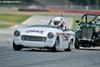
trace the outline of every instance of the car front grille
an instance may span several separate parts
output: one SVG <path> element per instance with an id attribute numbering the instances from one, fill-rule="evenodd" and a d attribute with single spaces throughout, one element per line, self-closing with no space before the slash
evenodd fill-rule
<path id="1" fill-rule="evenodd" d="M 45 42 L 46 41 L 46 37 L 33 36 L 23 35 L 21 36 L 21 40 L 30 41 L 36 41 Z"/>
<path id="2" fill-rule="evenodd" d="M 83 28 L 82 31 L 82 38 L 91 39 L 93 34 L 93 28 Z"/>

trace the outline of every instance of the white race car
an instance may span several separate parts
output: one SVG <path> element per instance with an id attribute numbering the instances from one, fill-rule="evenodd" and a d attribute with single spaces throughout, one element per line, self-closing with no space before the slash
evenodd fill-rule
<path id="1" fill-rule="evenodd" d="M 18 29 L 14 31 L 13 47 L 13 48 L 15 51 L 19 51 L 23 48 L 38 48 L 42 49 L 40 48 L 45 48 L 52 51 L 66 50 L 64 51 L 69 50 L 70 52 L 73 47 L 75 40 L 75 34 L 72 30 L 68 29 L 63 30 L 59 27 L 52 26 L 48 25 L 34 25 L 30 26 L 23 28 Z"/>

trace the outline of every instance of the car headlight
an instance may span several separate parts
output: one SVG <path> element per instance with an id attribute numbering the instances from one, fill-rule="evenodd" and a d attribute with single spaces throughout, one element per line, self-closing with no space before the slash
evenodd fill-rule
<path id="1" fill-rule="evenodd" d="M 54 37 L 54 34 L 51 32 L 48 33 L 48 38 L 50 38 L 50 39 Z"/>
<path id="2" fill-rule="evenodd" d="M 14 33 L 14 36 L 20 36 L 20 33 L 17 29 Z"/>

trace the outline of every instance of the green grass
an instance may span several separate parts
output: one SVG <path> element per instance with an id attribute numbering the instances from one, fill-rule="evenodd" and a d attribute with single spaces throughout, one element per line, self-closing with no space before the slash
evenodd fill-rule
<path id="1" fill-rule="evenodd" d="M 0 24 L 0 28 L 8 28 L 9 26 L 10 25 Z"/>
<path id="2" fill-rule="evenodd" d="M 15 14 L 0 14 L 0 21 L 3 22 L 7 22 L 4 24 L 0 24 L 0 28 L 6 28 L 10 26 L 9 23 L 18 24 L 20 24 L 28 18 L 31 16 L 23 15 L 21 15 L 17 14 L 19 15 Z M 7 24 L 6 25 L 6 23 L 7 23 Z"/>
<path id="3" fill-rule="evenodd" d="M 73 18 L 73 22 L 72 29 L 75 30 L 78 25 L 76 22 L 77 18 Z"/>
<path id="4" fill-rule="evenodd" d="M 30 16 L 20 15 L 8 14 L 0 14 L 0 20 L 3 21 L 11 22 L 18 23 L 18 24 L 21 23 L 29 17 Z"/>

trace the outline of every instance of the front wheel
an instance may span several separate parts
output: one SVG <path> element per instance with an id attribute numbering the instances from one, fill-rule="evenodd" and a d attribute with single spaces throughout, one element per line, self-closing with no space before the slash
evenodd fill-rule
<path id="1" fill-rule="evenodd" d="M 75 49 L 79 49 L 80 47 L 75 45 Z"/>
<path id="2" fill-rule="evenodd" d="M 52 52 L 57 52 L 59 49 L 59 38 L 58 36 L 55 42 L 55 44 L 51 49 Z"/>
<path id="3" fill-rule="evenodd" d="M 20 51 L 21 50 L 21 46 L 15 44 L 13 40 L 13 50 L 18 51 Z"/>
<path id="4" fill-rule="evenodd" d="M 74 45 L 75 49 L 79 49 L 80 47 L 80 45 L 77 39 L 76 40 Z"/>

